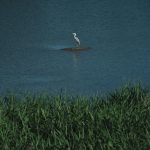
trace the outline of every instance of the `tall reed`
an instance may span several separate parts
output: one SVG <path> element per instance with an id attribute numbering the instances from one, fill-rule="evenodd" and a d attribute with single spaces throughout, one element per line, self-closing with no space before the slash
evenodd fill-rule
<path id="1" fill-rule="evenodd" d="M 80 96 L 73 96 L 59 95 L 55 96 L 49 95 L 26 95 L 22 97 L 18 97 L 12 94 L 0 97 L 0 149 L 5 150 L 76 150 L 80 150 L 84 149 L 91 150 L 146 150 L 150 149 L 150 92 L 139 85 L 135 86 L 127 86 L 121 89 L 115 91 L 103 97 L 99 96 L 88 97 Z"/>

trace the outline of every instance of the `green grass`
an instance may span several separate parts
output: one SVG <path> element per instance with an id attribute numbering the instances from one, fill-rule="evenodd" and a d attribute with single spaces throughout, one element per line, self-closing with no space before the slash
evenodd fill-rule
<path id="1" fill-rule="evenodd" d="M 150 150 L 150 91 L 142 88 L 139 84 L 135 86 L 127 86 L 121 89 L 115 91 L 103 97 L 99 96 L 86 97 L 82 96 L 72 96 L 60 95 L 56 96 L 40 95 L 26 95 L 22 97 L 18 97 L 12 94 L 0 97 L 0 149 L 3 150 L 73 150 Z"/>

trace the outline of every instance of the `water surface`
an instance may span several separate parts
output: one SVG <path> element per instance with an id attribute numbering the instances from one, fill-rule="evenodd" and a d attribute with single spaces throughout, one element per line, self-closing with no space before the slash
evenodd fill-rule
<path id="1" fill-rule="evenodd" d="M 0 3 L 0 83 L 0 91 L 5 91 L 8 89 L 14 90 L 18 92 L 25 91 L 45 91 L 56 92 L 62 89 L 66 90 L 68 93 L 85 94 L 92 94 L 98 91 L 101 92 L 113 90 L 125 83 L 129 81 L 135 82 L 141 80 L 145 85 L 150 86 L 150 67 L 150 58 L 149 60 L 150 52 L 150 0 L 114 0 L 87 0 L 77 1 L 69 0 L 50 0 L 22 1 L 16 0 L 12 1 L 8 0 L 2 0 Z M 76 32 L 83 46 L 93 47 L 91 50 L 77 52 L 67 52 L 59 49 L 66 47 L 74 46 L 72 32 Z"/>

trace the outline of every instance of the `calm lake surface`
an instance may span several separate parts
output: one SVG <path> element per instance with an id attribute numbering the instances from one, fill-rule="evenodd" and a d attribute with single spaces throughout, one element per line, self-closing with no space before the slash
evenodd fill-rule
<path id="1" fill-rule="evenodd" d="M 75 0 L 40 0 L 32 1 L 28 0 L 24 1 L 16 0 L 1 0 L 0 3 L 0 91 L 4 92 L 8 90 L 18 91 L 16 92 L 30 91 L 34 92 L 41 91 L 58 92 L 62 89 L 68 93 L 83 94 L 93 94 L 97 92 L 105 92 L 113 90 L 130 81 L 134 82 L 141 81 L 144 85 L 149 86 L 150 84 L 150 0 L 144 0 Z M 62 48 L 75 46 L 73 39 L 72 32 L 76 32 L 81 41 L 81 45 L 85 47 L 91 47 L 92 49 L 86 51 L 74 52 L 69 52 L 61 50 Z"/>

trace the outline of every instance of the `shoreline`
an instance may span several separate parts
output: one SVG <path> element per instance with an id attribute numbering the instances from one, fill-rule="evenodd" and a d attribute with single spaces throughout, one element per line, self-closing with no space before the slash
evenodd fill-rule
<path id="1" fill-rule="evenodd" d="M 29 150 L 34 149 L 89 149 L 122 149 L 126 150 L 131 149 L 142 149 L 146 150 L 150 148 L 150 121 L 149 117 L 150 113 L 150 90 L 145 89 L 139 84 L 135 86 L 128 86 L 121 88 L 103 96 L 92 96 L 94 97 L 79 96 L 55 95 L 57 96 L 47 95 L 24 95 L 24 97 L 18 97 L 12 94 L 13 95 L 0 96 L 0 125 L 1 129 L 0 136 L 0 149 L 25 149 Z"/>

